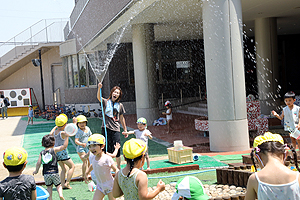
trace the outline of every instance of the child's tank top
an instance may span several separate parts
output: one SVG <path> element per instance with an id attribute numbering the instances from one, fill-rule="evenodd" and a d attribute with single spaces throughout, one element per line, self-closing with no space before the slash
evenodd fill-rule
<path id="1" fill-rule="evenodd" d="M 62 146 L 64 144 L 65 140 L 66 139 L 62 139 L 61 136 L 61 131 L 56 135 L 54 132 L 55 141 L 55 145 L 53 146 L 57 147 Z"/>
<path id="2" fill-rule="evenodd" d="M 293 200 L 300 199 L 300 193 L 299 182 L 298 183 L 299 172 L 297 175 L 295 180 L 289 183 L 285 184 L 271 184 L 265 183 L 260 181 L 257 175 L 257 173 L 255 173 L 255 176 L 258 182 L 258 189 L 257 194 L 258 200 L 264 200 L 271 199 L 269 200 L 278 199 L 289 199 Z"/>
<path id="3" fill-rule="evenodd" d="M 138 189 L 136 185 L 136 177 L 140 170 L 137 170 L 132 174 L 128 177 L 122 173 L 123 170 L 120 170 L 118 174 L 118 183 L 124 195 L 124 199 L 127 200 L 139 200 Z"/>

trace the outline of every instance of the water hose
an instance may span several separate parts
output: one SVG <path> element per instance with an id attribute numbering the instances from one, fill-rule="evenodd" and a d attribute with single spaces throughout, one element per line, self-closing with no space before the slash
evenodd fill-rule
<path id="1" fill-rule="evenodd" d="M 182 176 L 190 175 L 195 174 L 214 171 L 217 169 L 209 169 L 211 170 L 207 170 L 196 172 L 190 173 L 180 174 L 167 176 L 155 177 L 148 177 L 148 179 L 157 179 L 168 178 Z"/>
<path id="2" fill-rule="evenodd" d="M 107 144 L 107 131 L 106 127 L 105 118 L 103 106 L 102 93 L 102 88 L 100 88 L 100 92 L 99 90 L 100 94 L 101 105 L 102 115 L 103 121 L 105 133 L 105 140 L 106 144 Z M 105 144 L 106 150 L 107 153 L 107 146 L 109 145 L 106 145 Z"/>

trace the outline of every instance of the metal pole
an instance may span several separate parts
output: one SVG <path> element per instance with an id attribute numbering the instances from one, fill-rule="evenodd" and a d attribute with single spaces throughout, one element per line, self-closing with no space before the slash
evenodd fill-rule
<path id="1" fill-rule="evenodd" d="M 42 96 L 42 111 L 45 111 L 45 105 L 44 94 L 44 90 L 43 77 L 42 66 L 41 53 L 41 49 L 39 49 L 39 53 L 40 67 L 41 84 Z"/>
<path id="2" fill-rule="evenodd" d="M 201 94 L 201 88 L 199 84 L 199 93 L 200 101 L 202 99 Z"/>

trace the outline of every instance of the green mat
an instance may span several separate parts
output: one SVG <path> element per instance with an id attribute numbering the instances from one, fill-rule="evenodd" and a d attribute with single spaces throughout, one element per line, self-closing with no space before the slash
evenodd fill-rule
<path id="1" fill-rule="evenodd" d="M 221 161 L 227 161 L 234 160 L 238 160 L 242 161 L 242 155 L 250 155 L 248 154 L 236 154 L 232 155 L 221 155 L 211 156 L 215 159 Z"/>
<path id="2" fill-rule="evenodd" d="M 164 160 L 150 161 L 150 168 L 152 169 L 161 168 L 172 167 L 188 165 L 194 164 L 198 164 L 200 169 L 211 168 L 228 166 L 227 164 L 220 162 L 209 156 L 200 156 L 198 161 L 195 161 L 190 163 L 178 164 L 170 162 L 168 161 L 170 160 Z M 146 160 L 143 168 L 146 169 L 147 167 Z M 127 165 L 125 164 L 120 166 L 123 168 Z"/>
<path id="3" fill-rule="evenodd" d="M 55 125 L 54 121 L 50 119 L 49 123 L 45 123 L 29 125 L 27 127 L 23 139 L 23 148 L 27 149 L 28 155 L 28 162 L 27 167 L 34 167 L 38 159 L 39 153 L 44 149 L 41 144 L 42 137 L 47 134 L 49 134 L 52 129 Z M 149 147 L 149 156 L 154 155 L 158 155 L 167 154 L 167 147 L 151 140 L 150 139 L 148 143 Z M 79 157 L 76 151 L 75 136 L 70 137 L 69 144 L 67 148 L 67 152 L 75 164 L 79 164 L 82 162 Z M 102 120 L 98 118 L 88 118 L 88 125 L 92 132 L 93 133 L 101 133 L 101 128 Z M 127 139 L 121 134 L 121 145 L 125 143 L 125 141 L 130 139 L 135 135 L 130 135 Z M 72 123 L 72 120 L 69 120 L 68 123 Z M 121 149 L 121 155 L 122 153 L 122 147 Z M 123 159 L 123 156 L 120 157 Z M 121 128 L 121 132 L 123 131 Z"/>

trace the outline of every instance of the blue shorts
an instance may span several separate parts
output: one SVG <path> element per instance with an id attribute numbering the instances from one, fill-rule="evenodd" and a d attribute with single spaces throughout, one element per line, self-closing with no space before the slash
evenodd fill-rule
<path id="1" fill-rule="evenodd" d="M 82 153 L 83 152 L 87 153 L 89 150 L 90 149 L 86 146 L 87 147 L 83 147 L 79 145 L 78 144 L 76 149 L 78 153 Z"/>
<path id="2" fill-rule="evenodd" d="M 65 149 L 61 151 L 56 153 L 58 161 L 63 161 L 71 159 L 70 158 L 66 150 L 67 149 Z"/>

